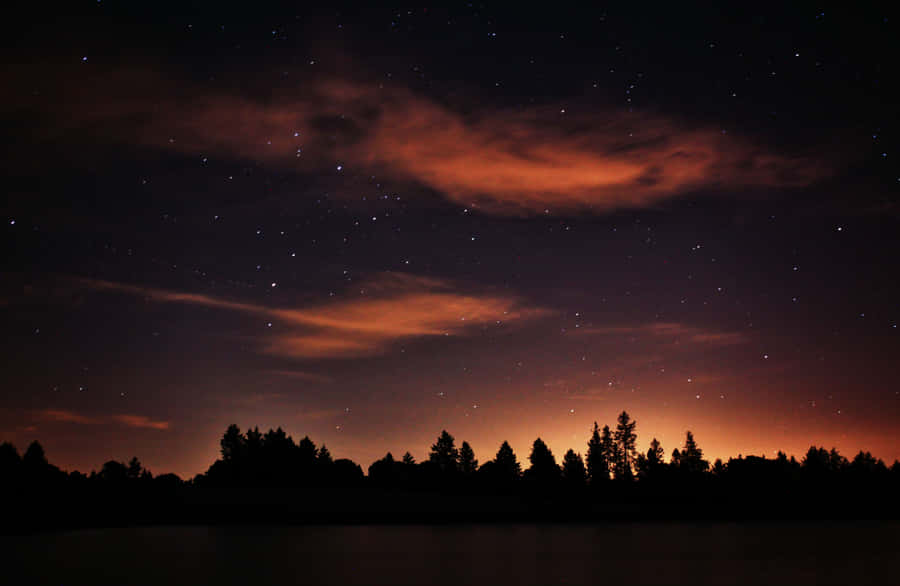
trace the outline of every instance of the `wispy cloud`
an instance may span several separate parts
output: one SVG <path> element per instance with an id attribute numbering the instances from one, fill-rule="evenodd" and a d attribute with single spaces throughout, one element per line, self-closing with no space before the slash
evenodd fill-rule
<path id="1" fill-rule="evenodd" d="M 337 358 L 378 354 L 384 352 L 394 343 L 415 338 L 469 334 L 475 328 L 499 322 L 513 322 L 535 319 L 549 314 L 549 310 L 525 305 L 514 296 L 486 294 L 466 294 L 455 292 L 449 282 L 398 273 L 385 273 L 377 276 L 362 288 L 367 293 L 298 308 L 277 308 L 228 300 L 201 294 L 186 293 L 97 280 L 81 280 L 83 284 L 96 290 L 117 291 L 141 296 L 152 301 L 192 304 L 263 316 L 287 327 L 289 333 L 267 335 L 259 341 L 262 350 L 277 355 L 300 358 Z"/>
<path id="2" fill-rule="evenodd" d="M 320 374 L 297 370 L 276 370 L 278 369 L 265 371 L 269 374 L 276 376 L 299 380 L 326 384 L 333 382 L 333 378 L 329 376 Z"/>
<path id="3" fill-rule="evenodd" d="M 112 419 L 117 422 L 130 427 L 155 429 L 158 430 L 164 430 L 168 429 L 170 425 L 168 421 L 156 421 L 144 416 L 138 415 L 122 414 L 112 416 Z"/>
<path id="4" fill-rule="evenodd" d="M 101 419 L 87 416 L 73 412 L 64 410 L 57 410 L 50 409 L 38 411 L 38 417 L 43 420 L 91 425 L 99 424 L 103 422 Z"/>
<path id="5" fill-rule="evenodd" d="M 772 147 L 723 133 L 717 128 L 688 123 L 658 114 L 629 112 L 613 107 L 502 109 L 459 100 L 456 109 L 405 89 L 345 80 L 317 81 L 294 91 L 284 90 L 266 102 L 205 90 L 173 90 L 163 77 L 147 72 L 109 74 L 107 85 L 77 84 L 61 89 L 70 104 L 91 104 L 65 110 L 66 119 L 56 121 L 51 131 L 55 139 L 70 135 L 108 142 L 124 142 L 190 154 L 263 161 L 304 172 L 334 173 L 338 160 L 349 173 L 357 169 L 374 170 L 430 187 L 452 201 L 498 214 L 541 213 L 545 208 L 602 212 L 623 207 L 643 207 L 694 191 L 715 188 L 785 187 L 805 185 L 829 174 L 829 166 L 808 157 L 788 155 Z M 51 115 L 57 103 L 45 105 Z"/>
<path id="6" fill-rule="evenodd" d="M 143 415 L 125 414 L 120 414 L 89 416 L 66 410 L 47 409 L 36 412 L 36 418 L 43 421 L 70 423 L 85 425 L 97 425 L 120 424 L 128 427 L 164 430 L 169 429 L 170 425 L 168 421 L 153 420 Z"/>
<path id="7" fill-rule="evenodd" d="M 748 341 L 747 335 L 739 332 L 727 332 L 711 330 L 676 322 L 659 322 L 635 325 L 583 327 L 575 331 L 579 335 L 612 336 L 623 336 L 631 338 L 645 337 L 683 344 L 704 344 L 716 346 L 725 346 L 741 344 Z"/>
<path id="8" fill-rule="evenodd" d="M 299 413 L 299 419 L 306 421 L 315 421 L 332 419 L 341 416 L 346 415 L 346 411 L 339 409 L 311 409 L 309 410 L 301 410 Z"/>

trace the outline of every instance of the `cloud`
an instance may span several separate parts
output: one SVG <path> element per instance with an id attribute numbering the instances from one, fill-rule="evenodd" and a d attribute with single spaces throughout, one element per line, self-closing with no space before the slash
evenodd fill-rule
<path id="1" fill-rule="evenodd" d="M 169 428 L 170 424 L 166 421 L 154 421 L 145 416 L 137 415 L 122 414 L 112 416 L 112 420 L 130 427 L 155 429 L 160 430 L 165 430 Z"/>
<path id="2" fill-rule="evenodd" d="M 453 202 L 499 214 L 541 213 L 544 209 L 604 212 L 619 208 L 643 207 L 699 190 L 804 186 L 828 174 L 828 166 L 806 157 L 788 155 L 706 126 L 693 125 L 658 114 L 629 112 L 616 108 L 593 105 L 560 110 L 539 107 L 506 109 L 459 98 L 453 108 L 405 89 L 344 80 L 316 81 L 292 90 L 281 89 L 266 101 L 174 84 L 151 72 L 109 74 L 106 82 L 72 84 L 61 91 L 73 105 L 49 132 L 52 136 L 140 145 L 197 156 L 222 157 L 262 161 L 300 172 L 334 174 L 339 161 L 345 173 L 373 172 L 429 187 Z M 53 105 L 47 104 L 41 118 L 52 116 Z"/>
<path id="3" fill-rule="evenodd" d="M 607 108 L 587 108 L 575 114 L 532 110 L 494 110 L 466 116 L 408 93 L 398 92 L 380 103 L 380 115 L 357 153 L 372 165 L 385 165 L 439 191 L 459 204 L 478 205 L 493 213 L 541 212 L 546 208 L 603 211 L 626 207 L 643 207 L 696 190 L 723 187 L 742 189 L 757 186 L 775 187 L 805 185 L 822 173 L 810 161 L 779 155 L 708 128 L 692 128 L 658 115 L 629 113 Z"/>
<path id="4" fill-rule="evenodd" d="M 295 370 L 279 370 L 278 369 L 265 371 L 269 374 L 277 376 L 312 382 L 327 384 L 333 382 L 333 378 L 329 376 L 310 372 Z"/>
<path id="5" fill-rule="evenodd" d="M 339 358 L 382 354 L 393 344 L 406 340 L 426 337 L 466 335 L 476 328 L 492 324 L 536 319 L 549 314 L 549 310 L 523 305 L 517 297 L 488 294 L 464 294 L 453 291 L 449 282 L 399 273 L 382 273 L 361 287 L 366 294 L 298 308 L 276 308 L 227 300 L 202 294 L 194 294 L 95 280 L 81 280 L 82 284 L 100 291 L 117 291 L 141 296 L 152 301 L 193 304 L 262 316 L 278 323 L 281 329 L 289 329 L 288 333 L 269 335 L 260 340 L 261 349 L 266 353 L 295 358 Z"/>
<path id="6" fill-rule="evenodd" d="M 84 425 L 104 425 L 115 423 L 130 427 L 163 430 L 169 429 L 170 425 L 169 421 L 157 421 L 141 415 L 125 414 L 118 414 L 99 416 L 87 416 L 75 412 L 64 410 L 47 409 L 36 412 L 37 419 L 45 421 L 72 423 Z"/>
<path id="7" fill-rule="evenodd" d="M 52 421 L 73 423 L 91 425 L 103 423 L 101 419 L 86 416 L 73 412 L 62 410 L 55 410 L 50 409 L 38 412 L 40 419 Z"/>
<path id="8" fill-rule="evenodd" d="M 301 420 L 310 421 L 327 420 L 346 415 L 345 411 L 341 409 L 311 409 L 307 410 L 302 410 L 298 413 Z"/>
<path id="9" fill-rule="evenodd" d="M 608 326 L 580 328 L 576 331 L 578 335 L 615 336 L 624 336 L 635 338 L 642 336 L 671 341 L 680 344 L 702 344 L 716 346 L 725 346 L 742 344 L 748 341 L 747 336 L 739 332 L 723 332 L 710 330 L 675 322 L 659 322 L 630 326 Z"/>

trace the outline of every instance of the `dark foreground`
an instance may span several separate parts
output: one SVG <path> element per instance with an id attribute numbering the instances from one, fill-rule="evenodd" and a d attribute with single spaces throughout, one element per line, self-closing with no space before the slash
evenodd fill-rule
<path id="1" fill-rule="evenodd" d="M 1 583 L 70 585 L 143 584 L 228 584 L 403 585 L 407 584 L 490 585 L 516 584 L 549 586 L 566 584 L 741 585 L 851 585 L 900 583 L 900 522 L 859 522 L 685 523 L 614 523 L 602 525 L 545 525 L 255 526 L 194 526 L 105 529 L 1 537 L 5 560 Z"/>

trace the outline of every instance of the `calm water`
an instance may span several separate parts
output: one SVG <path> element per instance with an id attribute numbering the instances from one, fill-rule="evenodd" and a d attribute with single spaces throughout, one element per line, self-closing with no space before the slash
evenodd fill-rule
<path id="1" fill-rule="evenodd" d="M 96 530 L 1 539 L 4 561 L 0 584 L 155 584 L 239 584 L 243 586 L 305 584 L 354 586 L 424 584 L 490 586 L 517 584 L 549 586 L 571 584 L 725 585 L 730 584 L 829 584 L 853 586 L 863 584 L 900 584 L 900 522 L 811 524 L 627 524 L 596 526 L 530 525 L 490 526 L 210 527 L 163 527 Z"/>

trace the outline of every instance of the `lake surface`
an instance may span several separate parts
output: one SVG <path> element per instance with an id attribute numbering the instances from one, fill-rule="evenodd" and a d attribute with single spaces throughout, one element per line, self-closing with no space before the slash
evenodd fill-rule
<path id="1" fill-rule="evenodd" d="M 570 584 L 737 585 L 825 585 L 900 584 L 900 522 L 860 522 L 852 523 L 683 524 L 529 525 L 219 527 L 158 527 L 92 530 L 2 538 L 3 584 L 103 585 L 142 584 L 166 585 L 195 584 L 285 585 L 302 584 L 352 586 L 426 584 L 466 586 L 515 584 L 549 586 Z"/>

